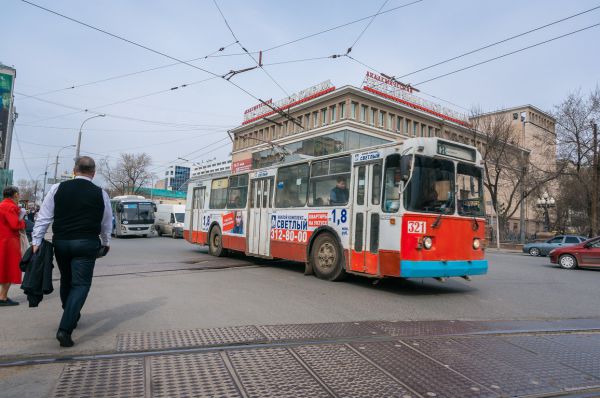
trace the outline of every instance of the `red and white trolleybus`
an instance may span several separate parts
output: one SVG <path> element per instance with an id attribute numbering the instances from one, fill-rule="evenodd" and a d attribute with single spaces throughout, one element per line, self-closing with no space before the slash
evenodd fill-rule
<path id="1" fill-rule="evenodd" d="M 360 150 L 293 161 L 244 173 L 234 174 L 190 183 L 187 199 L 184 236 L 190 243 L 208 245 L 210 254 L 221 257 L 229 251 L 238 251 L 250 256 L 286 259 L 305 263 L 308 271 L 323 279 L 337 280 L 350 273 L 373 277 L 432 278 L 463 277 L 486 274 L 488 266 L 484 253 L 485 220 L 481 154 L 473 147 L 433 137 L 408 139 L 401 143 L 391 143 Z"/>

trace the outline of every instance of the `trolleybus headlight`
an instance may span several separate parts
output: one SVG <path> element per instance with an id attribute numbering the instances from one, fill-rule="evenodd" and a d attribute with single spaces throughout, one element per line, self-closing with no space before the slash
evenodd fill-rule
<path id="1" fill-rule="evenodd" d="M 481 242 L 480 244 L 480 239 L 476 238 L 473 241 L 473 248 L 476 250 L 480 248 Z"/>
<path id="2" fill-rule="evenodd" d="M 428 250 L 431 249 L 432 245 L 432 238 L 427 236 L 423 238 L 423 247 Z"/>

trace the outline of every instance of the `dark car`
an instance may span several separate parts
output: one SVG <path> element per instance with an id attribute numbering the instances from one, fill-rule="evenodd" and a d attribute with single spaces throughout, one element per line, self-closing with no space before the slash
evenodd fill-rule
<path id="1" fill-rule="evenodd" d="M 553 250 L 549 253 L 551 263 L 557 264 L 564 269 L 573 269 L 578 267 L 587 268 L 600 268 L 600 237 L 595 237 L 584 242 L 573 246 L 557 248 Z"/>
<path id="2" fill-rule="evenodd" d="M 557 248 L 566 246 L 575 245 L 585 241 L 587 238 L 582 236 L 572 235 L 560 235 L 546 241 L 540 242 L 532 242 L 528 243 L 523 246 L 523 252 L 528 253 L 533 256 L 543 256 L 547 255 L 552 250 Z"/>

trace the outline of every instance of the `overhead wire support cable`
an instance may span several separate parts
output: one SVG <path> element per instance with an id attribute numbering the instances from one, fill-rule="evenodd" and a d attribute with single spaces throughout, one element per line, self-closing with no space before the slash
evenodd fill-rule
<path id="1" fill-rule="evenodd" d="M 178 61 L 173 63 L 167 64 L 146 69 L 113 76 L 85 83 L 78 84 L 74 84 L 68 87 L 43 92 L 32 95 L 33 96 L 41 96 L 88 86 L 96 84 L 119 79 L 149 72 L 174 66 L 181 64 Z M 217 50 L 209 54 L 204 56 L 186 60 L 186 62 L 192 62 L 211 57 L 215 54 L 223 51 L 231 46 L 236 44 L 235 41 L 225 46 L 221 47 Z"/>
<path id="2" fill-rule="evenodd" d="M 600 22 L 592 25 L 554 37 L 550 39 L 539 42 L 532 45 L 497 56 L 483 61 L 472 64 L 438 76 L 424 80 L 420 82 L 413 84 L 415 85 L 419 85 L 433 81 L 450 75 L 482 65 L 508 56 L 545 44 L 583 31 L 596 27 L 600 26 Z"/>
<path id="3" fill-rule="evenodd" d="M 326 29 L 283 43 L 263 50 L 263 53 L 270 51 L 304 40 L 335 30 L 358 23 L 367 20 L 376 16 L 385 14 L 391 12 L 422 2 L 424 0 L 417 0 L 410 2 L 367 16 L 348 22 Z"/>
<path id="4" fill-rule="evenodd" d="M 257 61 L 251 53 L 243 46 L 238 37 L 237 37 L 228 21 L 218 4 L 216 0 L 212 0 L 224 21 L 225 24 L 233 37 L 242 50 L 256 63 L 257 67 L 261 69 L 270 79 L 274 83 L 288 96 L 290 95 L 273 77 L 267 70 L 263 68 L 262 62 Z M 247 68 L 247 69 L 242 71 L 248 71 L 253 69 Z M 262 53 L 259 54 L 262 56 Z"/>
<path id="5" fill-rule="evenodd" d="M 361 32 L 356 39 L 352 45 L 347 49 L 346 54 L 349 54 L 352 50 L 353 48 L 358 42 L 373 22 L 377 16 L 385 6 L 388 2 L 390 0 L 385 0 L 382 4 L 378 10 L 376 14 L 373 15 L 369 22 Z M 424 0 L 420 0 L 418 1 L 422 1 Z"/>
<path id="6" fill-rule="evenodd" d="M 30 5 L 55 15 L 94 30 L 130 44 L 156 54 L 173 60 L 209 74 L 218 77 L 224 77 L 216 73 L 167 54 L 144 45 L 107 31 L 71 17 L 65 15 L 42 6 L 27 0 L 21 0 L 22 2 Z M 251 93 L 251 92 L 232 81 L 224 78 L 223 79 L 243 92 L 257 101 L 258 97 Z"/>

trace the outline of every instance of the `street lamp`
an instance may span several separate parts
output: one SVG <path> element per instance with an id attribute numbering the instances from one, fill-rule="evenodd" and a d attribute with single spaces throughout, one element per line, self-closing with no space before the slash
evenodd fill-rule
<path id="1" fill-rule="evenodd" d="M 73 144 L 65 146 L 64 146 L 58 150 L 56 157 L 55 167 L 54 174 L 54 183 L 56 183 L 57 177 L 57 170 L 59 162 L 59 158 L 60 152 L 64 149 L 76 146 Z"/>
<path id="2" fill-rule="evenodd" d="M 82 134 L 82 130 L 85 123 L 89 120 L 99 117 L 104 117 L 107 115 L 103 114 L 100 114 L 93 116 L 83 121 L 81 125 L 79 130 L 78 137 L 76 153 L 75 162 L 80 156 L 80 147 Z"/>
<path id="3" fill-rule="evenodd" d="M 536 203 L 537 207 L 543 209 L 544 213 L 544 231 L 547 232 L 549 231 L 550 222 L 549 217 L 549 208 L 555 207 L 556 203 L 554 198 L 549 196 L 546 191 L 542 196 L 542 197 L 537 199 Z"/>

